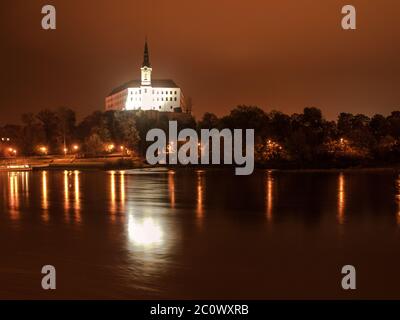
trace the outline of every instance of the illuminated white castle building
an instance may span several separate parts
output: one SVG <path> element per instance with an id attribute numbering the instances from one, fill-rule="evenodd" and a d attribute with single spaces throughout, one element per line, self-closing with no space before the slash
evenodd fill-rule
<path id="1" fill-rule="evenodd" d="M 152 80 L 152 68 L 150 63 L 148 46 L 146 40 L 144 51 L 144 58 L 141 70 L 141 80 L 132 80 L 114 89 L 105 99 L 106 110 L 152 110 L 166 112 L 182 112 L 183 98 L 180 88 L 171 80 Z"/>

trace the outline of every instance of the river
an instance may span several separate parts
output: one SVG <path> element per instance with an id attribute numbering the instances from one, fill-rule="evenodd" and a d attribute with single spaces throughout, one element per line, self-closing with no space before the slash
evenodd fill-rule
<path id="1" fill-rule="evenodd" d="M 400 298 L 400 177 L 397 171 L 287 172 L 256 170 L 252 176 L 235 176 L 232 170 L 208 170 L 178 169 L 166 171 L 43 171 L 19 173 L 0 172 L 0 241 L 1 245 L 0 280 L 0 298 L 89 299 L 219 299 Z M 355 266 L 357 273 L 357 291 L 344 291 L 341 287 L 341 267 L 349 264 Z M 41 287 L 41 267 L 52 264 L 56 269 L 57 290 L 44 291 Z"/>

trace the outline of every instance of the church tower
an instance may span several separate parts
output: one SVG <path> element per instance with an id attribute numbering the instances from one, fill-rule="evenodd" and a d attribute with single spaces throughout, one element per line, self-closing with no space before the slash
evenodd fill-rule
<path id="1" fill-rule="evenodd" d="M 148 49 L 147 38 L 145 42 L 144 53 L 144 58 L 143 63 L 141 69 L 141 85 L 144 86 L 151 86 L 151 74 L 152 70 L 149 57 L 149 51 Z"/>

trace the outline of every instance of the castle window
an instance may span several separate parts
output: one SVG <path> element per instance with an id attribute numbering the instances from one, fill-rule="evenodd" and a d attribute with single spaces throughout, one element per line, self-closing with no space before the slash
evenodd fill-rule
<path id="1" fill-rule="evenodd" d="M 176 96 L 177 92 L 177 91 L 174 92 Z"/>
<path id="2" fill-rule="evenodd" d="M 161 106 L 159 106 L 159 109 L 161 109 Z"/>
<path id="3" fill-rule="evenodd" d="M 177 98 L 175 96 L 174 101 L 177 101 Z"/>

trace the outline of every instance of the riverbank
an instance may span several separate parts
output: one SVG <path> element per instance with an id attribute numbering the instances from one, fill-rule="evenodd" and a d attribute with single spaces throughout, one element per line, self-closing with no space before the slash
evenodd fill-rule
<path id="1" fill-rule="evenodd" d="M 52 156 L 30 157 L 22 157 L 16 158 L 0 159 L 0 167 L 15 166 L 28 166 L 32 170 L 100 170 L 122 170 L 148 168 L 188 169 L 205 169 L 209 170 L 228 169 L 233 168 L 232 165 L 162 165 L 152 166 L 147 164 L 143 158 L 137 157 L 132 157 L 116 155 L 88 158 L 80 158 L 72 156 Z M 303 167 L 296 165 L 274 165 L 268 166 L 255 164 L 255 169 L 279 171 L 304 172 L 316 172 L 369 171 L 377 171 L 400 170 L 400 164 L 396 163 L 385 164 L 381 163 L 377 163 L 373 164 L 369 163 L 368 165 L 344 166 L 337 167 L 333 166 L 313 167 L 314 166 Z"/>
<path id="2" fill-rule="evenodd" d="M 24 157 L 0 160 L 0 167 L 13 166 L 15 165 L 20 166 L 28 166 L 33 170 L 73 170 L 96 169 L 100 170 L 117 169 L 128 169 L 143 168 L 147 166 L 140 158 L 136 157 L 113 156 L 90 158 L 79 158 L 72 156 L 63 157 L 51 156 L 46 156 L 42 157 Z"/>

